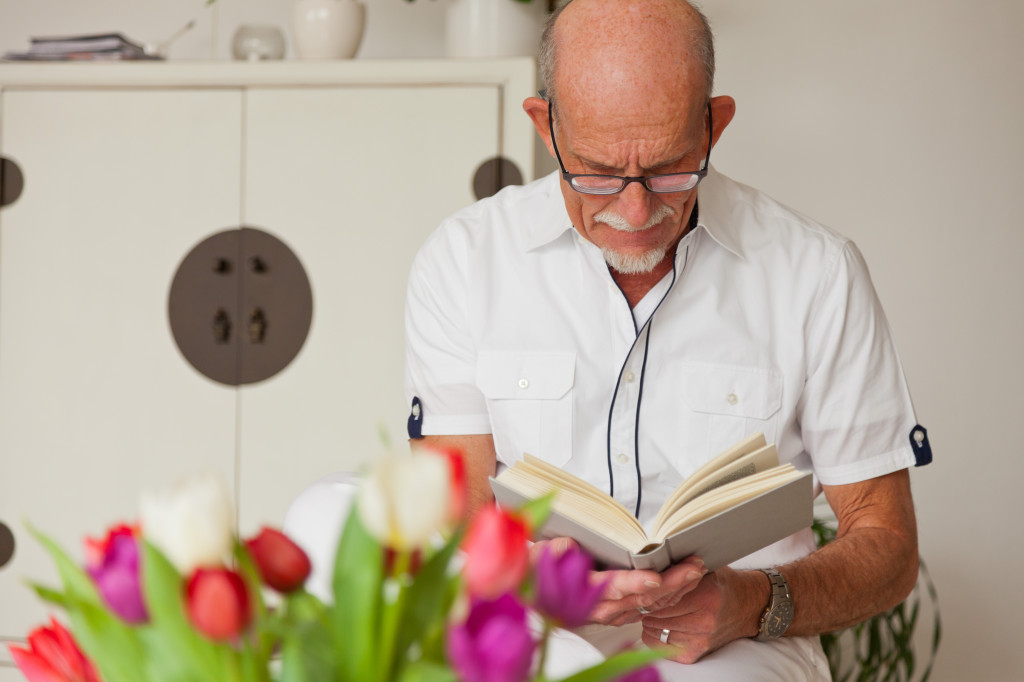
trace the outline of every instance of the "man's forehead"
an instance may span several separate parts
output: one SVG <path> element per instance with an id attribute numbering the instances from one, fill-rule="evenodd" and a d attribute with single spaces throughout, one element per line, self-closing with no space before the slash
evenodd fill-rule
<path id="1" fill-rule="evenodd" d="M 677 107 L 679 103 L 703 98 L 706 92 L 704 67 L 690 42 L 676 33 L 658 38 L 648 34 L 632 39 L 628 31 L 614 34 L 604 39 L 587 33 L 584 26 L 571 25 L 558 36 L 558 55 L 553 75 L 558 96 L 569 107 L 578 101 L 591 108 L 602 106 L 619 109 L 640 106 L 646 108 L 661 106 Z"/>

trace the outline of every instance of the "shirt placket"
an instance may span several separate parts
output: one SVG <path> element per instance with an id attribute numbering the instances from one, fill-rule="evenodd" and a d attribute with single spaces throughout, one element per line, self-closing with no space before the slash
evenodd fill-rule
<path id="1" fill-rule="evenodd" d="M 638 504 L 639 480 L 637 464 L 637 431 L 641 392 L 641 379 L 647 346 L 646 341 L 649 327 L 645 326 L 636 337 L 621 369 L 609 417 L 608 443 L 609 471 L 614 498 L 632 512 Z"/>

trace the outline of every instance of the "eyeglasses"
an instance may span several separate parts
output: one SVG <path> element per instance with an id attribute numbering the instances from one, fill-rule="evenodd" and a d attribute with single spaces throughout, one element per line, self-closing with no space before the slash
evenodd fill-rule
<path id="1" fill-rule="evenodd" d="M 710 160 L 712 123 L 710 102 L 708 105 L 708 121 L 709 137 L 707 154 L 702 168 L 696 172 L 661 174 L 646 176 L 624 176 L 593 174 L 574 174 L 567 171 L 561 158 L 555 140 L 554 122 L 552 111 L 552 100 L 548 100 L 548 111 L 551 130 L 552 146 L 559 164 L 563 179 L 577 192 L 594 195 L 612 195 L 623 191 L 629 183 L 640 182 L 649 191 L 657 193 L 669 193 L 687 191 L 696 187 L 707 174 Z"/>

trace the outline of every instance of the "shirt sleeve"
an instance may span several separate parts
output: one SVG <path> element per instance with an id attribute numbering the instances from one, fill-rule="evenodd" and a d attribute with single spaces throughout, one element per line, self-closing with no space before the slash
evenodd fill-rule
<path id="1" fill-rule="evenodd" d="M 911 399 L 893 337 L 861 254 L 853 243 L 847 241 L 825 271 L 807 327 L 808 361 L 805 389 L 798 410 L 805 449 L 811 456 L 817 476 L 822 483 L 832 485 L 859 482 L 918 464 L 913 440 L 922 438 L 923 429 L 918 428 Z"/>
<path id="2" fill-rule="evenodd" d="M 468 250 L 466 237 L 458 225 L 448 222 L 426 242 L 414 261 L 408 283 L 405 317 L 406 337 L 405 391 L 408 405 L 415 405 L 410 421 L 410 435 L 466 435 L 492 433 L 484 398 L 475 383 L 477 355 L 468 317 L 466 263 Z M 416 434 L 412 428 L 413 418 L 419 420 Z"/>

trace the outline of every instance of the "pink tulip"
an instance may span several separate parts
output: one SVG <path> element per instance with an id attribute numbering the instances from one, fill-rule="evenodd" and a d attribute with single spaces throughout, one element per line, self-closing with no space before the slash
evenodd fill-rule
<path id="1" fill-rule="evenodd" d="M 55 620 L 51 619 L 51 627 L 40 627 L 32 631 L 28 638 L 29 649 L 9 645 L 9 649 L 16 665 L 30 682 L 102 682 L 92 663 L 86 658 L 70 633 Z"/>
<path id="2" fill-rule="evenodd" d="M 256 537 L 247 541 L 246 545 L 257 567 L 264 582 L 271 587 L 281 593 L 289 593 L 301 587 L 311 572 L 311 563 L 305 552 L 286 535 L 277 530 L 264 527 Z"/>
<path id="3" fill-rule="evenodd" d="M 538 611 L 562 627 L 573 628 L 586 624 L 593 609 L 601 599 L 606 583 L 593 584 L 590 580 L 593 563 L 591 557 L 572 545 L 559 555 L 553 551 L 551 545 L 546 545 L 535 567 L 536 594 L 534 604 Z"/>
<path id="4" fill-rule="evenodd" d="M 450 628 L 446 642 L 448 658 L 462 682 L 522 682 L 528 678 L 532 665 L 536 644 L 531 635 L 525 607 L 511 594 L 506 594 L 493 601 L 474 600 L 469 615 L 464 623 Z"/>
<path id="5" fill-rule="evenodd" d="M 190 620 L 197 629 L 211 639 L 220 641 L 233 639 L 243 631 L 251 619 L 252 611 L 250 600 L 243 578 L 236 572 L 225 568 L 204 569 L 200 568 L 195 571 L 188 581 L 186 589 L 186 606 Z"/>
<path id="6" fill-rule="evenodd" d="M 122 524 L 111 528 L 102 540 L 86 538 L 86 571 L 91 576 L 108 607 L 123 620 L 133 625 L 148 622 L 148 614 L 143 596 L 139 566 L 139 542 L 137 529 Z"/>
<path id="7" fill-rule="evenodd" d="M 528 542 L 530 531 L 525 521 L 515 514 L 491 505 L 479 511 L 472 521 L 463 544 L 465 555 L 464 574 L 469 592 L 473 595 L 490 598 L 514 590 L 522 581 L 528 571 Z"/>

